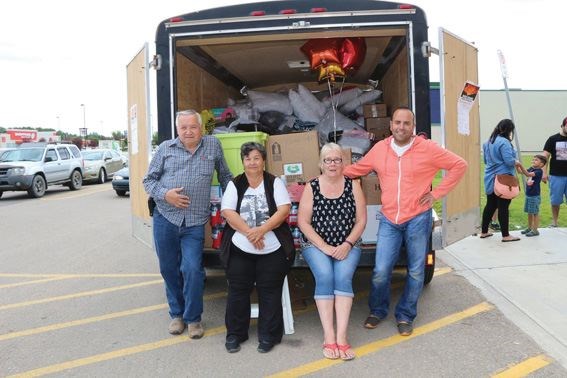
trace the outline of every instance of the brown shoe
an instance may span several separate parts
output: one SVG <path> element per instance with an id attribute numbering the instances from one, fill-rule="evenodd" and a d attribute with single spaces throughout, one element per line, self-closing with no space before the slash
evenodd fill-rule
<path id="1" fill-rule="evenodd" d="M 185 329 L 186 325 L 182 318 L 174 318 L 170 323 L 168 329 L 169 333 L 175 335 L 177 335 L 182 334 Z"/>
<path id="2" fill-rule="evenodd" d="M 204 334 L 204 330 L 202 325 L 199 321 L 195 323 L 190 323 L 189 326 L 189 337 L 192 339 L 200 339 Z"/>
<path id="3" fill-rule="evenodd" d="M 398 321 L 397 327 L 400 335 L 403 336 L 410 336 L 413 332 L 413 327 L 412 323 L 404 321 L 400 321 L 399 323 Z"/>
<path id="4" fill-rule="evenodd" d="M 378 316 L 371 314 L 367 317 L 367 318 L 364 323 L 364 327 L 368 329 L 373 329 L 377 328 L 378 325 L 381 320 Z"/>

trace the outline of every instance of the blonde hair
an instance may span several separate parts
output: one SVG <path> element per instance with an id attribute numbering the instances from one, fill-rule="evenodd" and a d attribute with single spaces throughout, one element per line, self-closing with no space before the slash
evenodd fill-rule
<path id="1" fill-rule="evenodd" d="M 319 168 L 322 169 L 324 164 L 323 165 L 323 160 L 326 158 L 329 153 L 334 151 L 339 153 L 342 159 L 343 157 L 343 153 L 342 148 L 340 145 L 330 142 L 332 143 L 326 143 L 321 149 L 319 159 Z"/>

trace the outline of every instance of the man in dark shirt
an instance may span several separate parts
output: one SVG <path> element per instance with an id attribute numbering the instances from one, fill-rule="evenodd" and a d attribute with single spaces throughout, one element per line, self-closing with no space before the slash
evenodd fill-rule
<path id="1" fill-rule="evenodd" d="M 181 334 L 188 323 L 190 338 L 198 339 L 202 337 L 204 332 L 201 322 L 205 273 L 202 264 L 202 254 L 204 242 L 204 226 L 209 218 L 210 190 L 214 169 L 218 174 L 218 180 L 224 190 L 232 177 L 224 157 L 220 142 L 215 136 L 202 136 L 202 123 L 200 114 L 193 110 L 179 111 L 176 116 L 176 128 L 178 137 L 161 143 L 151 162 L 143 182 L 146 191 L 155 201 L 156 205 L 153 215 L 153 237 L 161 274 L 164 279 L 171 320 L 169 327 L 170 334 Z"/>
<path id="2" fill-rule="evenodd" d="M 557 227 L 560 206 L 567 198 L 567 116 L 561 123 L 560 132 L 549 137 L 544 146 L 544 153 L 549 162 L 549 173 L 550 195 L 553 221 L 550 227 Z M 544 174 L 543 181 L 546 182 L 547 175 L 544 169 Z"/>

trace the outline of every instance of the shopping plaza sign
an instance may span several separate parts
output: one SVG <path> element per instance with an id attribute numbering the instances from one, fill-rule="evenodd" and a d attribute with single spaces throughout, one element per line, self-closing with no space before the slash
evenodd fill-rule
<path id="1" fill-rule="evenodd" d="M 10 139 L 13 141 L 36 141 L 37 139 L 37 131 L 31 130 L 7 130 L 6 133 L 10 135 Z"/>

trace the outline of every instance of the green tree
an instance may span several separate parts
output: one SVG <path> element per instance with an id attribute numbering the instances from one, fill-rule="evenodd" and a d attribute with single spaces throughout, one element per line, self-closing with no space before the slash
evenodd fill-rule
<path id="1" fill-rule="evenodd" d="M 113 131 L 112 134 L 112 138 L 113 140 L 117 140 L 119 141 L 123 139 L 124 138 L 124 134 L 120 131 Z"/>
<path id="2" fill-rule="evenodd" d="M 152 136 L 152 146 L 157 146 L 158 144 L 158 133 L 156 132 L 154 132 Z"/>
<path id="3" fill-rule="evenodd" d="M 6 133 L 6 129 L 4 127 L 0 127 L 0 133 Z"/>

